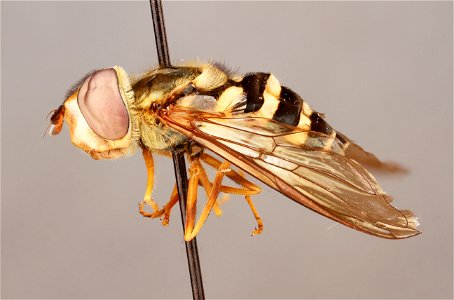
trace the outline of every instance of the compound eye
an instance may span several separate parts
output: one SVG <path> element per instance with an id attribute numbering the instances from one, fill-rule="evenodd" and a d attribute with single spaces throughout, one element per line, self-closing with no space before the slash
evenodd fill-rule
<path id="1" fill-rule="evenodd" d="M 101 137 L 111 140 L 116 140 L 122 138 L 127 134 L 129 126 L 129 117 L 127 109 L 120 94 L 116 72 L 114 69 L 105 69 L 96 72 L 85 80 L 80 89 L 78 95 L 78 104 L 83 116 L 92 130 Z"/>

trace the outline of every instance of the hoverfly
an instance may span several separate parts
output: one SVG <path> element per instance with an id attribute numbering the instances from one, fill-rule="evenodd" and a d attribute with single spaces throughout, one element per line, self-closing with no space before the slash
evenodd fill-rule
<path id="1" fill-rule="evenodd" d="M 211 211 L 220 214 L 218 193 L 243 195 L 250 206 L 258 224 L 253 234 L 261 233 L 263 225 L 250 197 L 261 192 L 261 188 L 246 179 L 244 171 L 293 200 L 322 215 L 340 223 L 366 233 L 385 238 L 396 239 L 410 237 L 419 233 L 417 217 L 410 210 L 398 210 L 390 204 L 391 198 L 382 189 L 365 167 L 390 171 L 400 171 L 400 166 L 382 162 L 329 125 L 322 114 L 314 110 L 295 92 L 284 86 L 270 73 L 250 73 L 243 76 L 232 73 L 224 66 L 212 63 L 154 69 L 131 80 L 125 71 L 117 66 L 91 72 L 85 76 L 68 91 L 65 102 L 52 114 L 49 135 L 56 135 L 61 131 L 64 120 L 68 124 L 72 143 L 97 159 L 111 159 L 130 154 L 140 146 L 146 164 L 148 176 L 145 196 L 139 207 L 142 215 L 153 218 L 161 217 L 164 225 L 168 223 L 171 210 L 179 198 L 175 186 L 167 204 L 160 209 L 152 197 L 154 170 L 152 153 L 167 155 L 177 148 L 185 151 L 190 162 L 186 218 L 185 241 L 190 240 L 196 236 Z M 203 187 L 208 200 L 196 222 L 197 191 L 199 185 Z M 217 169 L 214 179 L 210 180 L 203 165 Z M 222 185 L 224 177 L 230 178 L 237 186 Z M 207 150 L 216 153 L 223 161 L 210 155 Z M 146 206 L 151 207 L 152 213 L 145 210 Z"/>

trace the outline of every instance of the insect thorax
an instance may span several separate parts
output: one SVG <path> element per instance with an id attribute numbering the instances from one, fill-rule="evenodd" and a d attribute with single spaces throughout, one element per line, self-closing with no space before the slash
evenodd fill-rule
<path id="1" fill-rule="evenodd" d="M 155 117 L 151 114 L 143 113 L 139 118 L 140 139 L 143 145 L 150 149 L 152 151 L 160 151 L 171 150 L 184 144 L 188 142 L 188 139 L 182 134 L 170 128 L 159 123 Z"/>
<path id="2" fill-rule="evenodd" d="M 170 93 L 177 87 L 188 83 L 200 74 L 199 68 L 189 67 L 169 67 L 169 68 L 153 70 L 144 74 L 135 80 L 132 85 L 135 96 L 134 104 L 131 108 L 131 118 L 135 119 L 139 127 L 141 143 L 152 151 L 171 150 L 188 142 L 188 139 L 182 134 L 166 126 L 159 121 L 156 115 L 151 108 L 154 105 L 163 105 L 169 97 Z"/>

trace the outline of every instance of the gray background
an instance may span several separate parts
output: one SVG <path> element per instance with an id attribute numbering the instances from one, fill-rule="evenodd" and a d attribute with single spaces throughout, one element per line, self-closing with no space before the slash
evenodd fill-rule
<path id="1" fill-rule="evenodd" d="M 244 200 L 234 198 L 224 205 L 224 217 L 211 215 L 198 237 L 207 298 L 451 298 L 453 274 L 452 113 L 452 2 L 230 2 L 166 2 L 164 8 L 173 63 L 192 58 L 220 60 L 242 71 L 272 71 L 282 83 L 296 90 L 316 109 L 326 113 L 331 124 L 386 160 L 398 161 L 412 170 L 408 176 L 378 177 L 385 190 L 395 197 L 397 207 L 413 209 L 421 219 L 423 234 L 407 240 L 393 241 L 372 237 L 339 225 L 312 212 L 267 188 L 254 201 L 266 224 L 262 236 L 249 237 L 255 223 Z M 146 175 L 140 152 L 132 158 L 114 161 L 95 161 L 70 144 L 67 128 L 56 138 L 41 138 L 46 126 L 45 115 L 61 103 L 66 89 L 87 71 L 116 64 L 131 72 L 140 72 L 156 64 L 154 41 L 148 2 L 2 2 L 2 298 L 191 298 L 179 213 L 176 209 L 168 228 L 163 228 L 158 220 L 143 219 L 136 210 L 145 188 Z M 154 195 L 161 203 L 167 201 L 173 181 L 173 168 L 170 159 L 159 158 L 157 165 L 157 188 Z"/>

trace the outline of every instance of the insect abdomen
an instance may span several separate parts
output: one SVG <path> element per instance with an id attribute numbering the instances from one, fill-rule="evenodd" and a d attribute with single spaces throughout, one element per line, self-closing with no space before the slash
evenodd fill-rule
<path id="1" fill-rule="evenodd" d="M 272 118 L 277 121 L 288 124 L 293 126 L 297 126 L 301 118 L 302 109 L 304 101 L 300 96 L 288 88 L 282 86 L 280 94 L 279 103 L 276 111 L 274 113 Z"/>
<path id="2" fill-rule="evenodd" d="M 280 85 L 277 79 L 271 73 L 250 73 L 244 77 L 239 84 L 243 89 L 243 91 L 246 96 L 246 107 L 244 110 L 245 113 L 253 113 L 258 116 L 270 119 L 307 130 L 311 130 L 331 135 L 333 130 L 329 124 L 324 121 L 320 114 L 312 110 L 297 93 L 286 87 Z"/>

